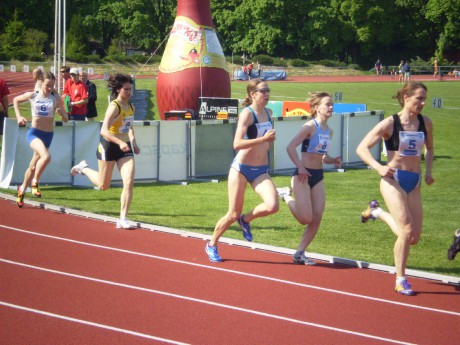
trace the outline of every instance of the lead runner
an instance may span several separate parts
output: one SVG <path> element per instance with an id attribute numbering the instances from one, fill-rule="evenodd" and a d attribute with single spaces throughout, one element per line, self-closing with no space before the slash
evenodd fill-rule
<path id="1" fill-rule="evenodd" d="M 380 206 L 377 200 L 372 200 L 366 210 L 362 212 L 361 220 L 364 224 L 369 220 L 379 219 L 385 222 L 397 237 L 394 247 L 394 257 L 397 276 L 394 290 L 401 294 L 411 296 L 416 294 L 407 280 L 405 274 L 410 245 L 416 245 L 421 238 L 423 214 L 422 210 L 421 189 L 422 172 L 421 163 L 422 149 L 425 148 L 425 174 L 424 178 L 427 185 L 433 184 L 432 169 L 434 155 L 433 148 L 433 128 L 431 120 L 426 116 L 421 114 L 427 98 L 427 87 L 421 82 L 408 82 L 399 90 L 395 96 L 402 108 L 400 112 L 379 122 L 365 137 L 357 148 L 357 152 L 363 161 L 376 170 L 381 177 L 380 182 L 380 190 L 389 212 L 384 211 Z M 388 159 L 387 165 L 382 165 L 374 158 L 369 150 L 384 138 Z"/>

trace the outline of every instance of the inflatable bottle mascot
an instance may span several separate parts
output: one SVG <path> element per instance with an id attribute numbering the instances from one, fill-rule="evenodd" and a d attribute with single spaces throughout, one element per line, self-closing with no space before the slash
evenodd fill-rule
<path id="1" fill-rule="evenodd" d="M 158 106 L 161 119 L 164 120 L 164 113 L 173 110 L 193 109 L 198 115 L 199 97 L 217 97 L 230 98 L 231 93 L 230 78 L 227 70 L 225 57 L 212 22 L 210 6 L 210 0 L 178 0 L 176 17 L 160 64 L 156 90 Z"/>

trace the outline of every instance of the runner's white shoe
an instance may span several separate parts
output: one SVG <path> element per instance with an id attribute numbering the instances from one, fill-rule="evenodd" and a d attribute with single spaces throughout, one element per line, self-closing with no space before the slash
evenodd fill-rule
<path id="1" fill-rule="evenodd" d="M 121 229 L 133 229 L 137 228 L 136 226 L 132 224 L 127 220 L 125 220 L 127 219 L 121 220 L 122 219 L 118 220 L 116 224 L 116 228 Z"/>
<path id="2" fill-rule="evenodd" d="M 289 187 L 282 187 L 280 188 L 276 188 L 278 194 L 280 198 L 284 199 L 284 197 L 292 195 L 291 194 L 291 188 Z"/>
<path id="3" fill-rule="evenodd" d="M 72 167 L 70 172 L 72 176 L 76 176 L 77 174 L 81 174 L 83 169 L 87 167 L 88 167 L 86 160 L 82 160 L 80 163 Z"/>

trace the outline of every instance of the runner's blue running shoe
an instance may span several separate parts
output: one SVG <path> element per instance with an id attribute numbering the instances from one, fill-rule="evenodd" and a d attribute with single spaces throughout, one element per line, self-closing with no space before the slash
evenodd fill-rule
<path id="1" fill-rule="evenodd" d="M 395 286 L 395 292 L 399 292 L 400 294 L 408 296 L 412 296 L 416 294 L 415 293 L 411 288 L 411 285 L 409 284 L 407 280 L 403 280 L 403 281 Z"/>
<path id="2" fill-rule="evenodd" d="M 253 238 L 250 227 L 250 223 L 244 221 L 243 219 L 243 215 L 242 214 L 238 220 L 238 223 L 242 229 L 244 238 L 248 241 L 252 241 Z"/>
<path id="3" fill-rule="evenodd" d="M 207 254 L 208 254 L 210 261 L 215 262 L 219 262 L 223 261 L 221 257 L 219 255 L 217 246 L 209 246 L 209 243 L 207 243 L 205 249 Z"/>

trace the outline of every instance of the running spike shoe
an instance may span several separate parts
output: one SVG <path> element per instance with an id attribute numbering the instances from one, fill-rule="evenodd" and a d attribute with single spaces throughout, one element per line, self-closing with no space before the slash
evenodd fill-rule
<path id="1" fill-rule="evenodd" d="M 403 295 L 410 296 L 416 295 L 415 294 L 415 293 L 411 288 L 411 286 L 407 280 L 403 280 L 401 283 L 397 283 L 395 287 L 395 292 L 397 292 Z"/>
<path id="2" fill-rule="evenodd" d="M 24 202 L 23 202 L 25 194 L 25 192 L 21 192 L 19 187 L 18 186 L 17 193 L 17 205 L 20 209 L 21 208 L 24 206 Z"/>
<path id="3" fill-rule="evenodd" d="M 72 176 L 76 176 L 77 174 L 81 174 L 83 169 L 89 166 L 88 165 L 86 161 L 87 160 L 83 160 L 78 164 L 76 165 L 71 168 L 70 172 Z"/>
<path id="4" fill-rule="evenodd" d="M 244 238 L 248 241 L 252 241 L 253 238 L 250 227 L 250 223 L 243 220 L 243 216 L 242 214 L 238 220 L 238 223 L 242 229 Z"/>
<path id="5" fill-rule="evenodd" d="M 294 254 L 293 259 L 293 263 L 295 264 L 312 266 L 317 264 L 317 263 L 303 254 Z"/>
<path id="6" fill-rule="evenodd" d="M 42 196 L 39 186 L 39 184 L 37 183 L 31 185 L 32 193 L 34 196 L 40 198 Z"/>
<path id="7" fill-rule="evenodd" d="M 121 229 L 134 229 L 137 227 L 132 224 L 126 219 L 123 220 L 119 219 L 116 224 L 116 228 Z"/>
<path id="8" fill-rule="evenodd" d="M 207 253 L 210 260 L 210 261 L 215 262 L 221 262 L 223 261 L 221 257 L 219 256 L 218 251 L 217 245 L 215 246 L 210 246 L 209 243 L 207 243 L 205 249 L 206 253 Z"/>
<path id="9" fill-rule="evenodd" d="M 292 195 L 291 194 L 291 188 L 289 187 L 283 187 L 279 188 L 276 188 L 278 194 L 280 198 L 284 200 L 284 197 Z"/>
<path id="10" fill-rule="evenodd" d="M 381 207 L 380 206 L 377 200 L 372 200 L 369 204 L 366 210 L 364 210 L 361 214 L 361 221 L 362 223 L 366 223 L 369 219 L 375 220 L 375 217 L 372 216 L 372 211 L 379 207 Z"/>

